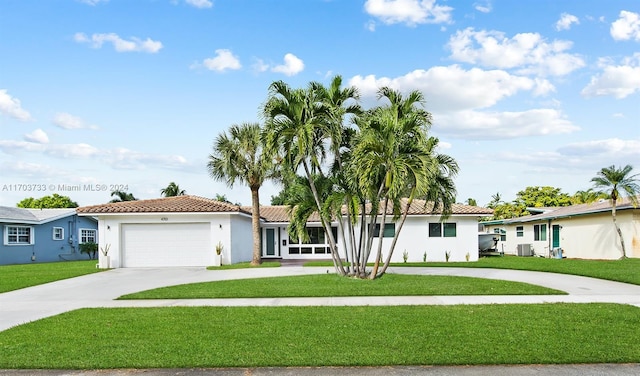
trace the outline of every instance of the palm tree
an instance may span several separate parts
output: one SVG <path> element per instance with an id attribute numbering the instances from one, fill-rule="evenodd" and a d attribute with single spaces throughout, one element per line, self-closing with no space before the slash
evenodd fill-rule
<path id="1" fill-rule="evenodd" d="M 497 207 L 499 205 L 503 203 L 502 198 L 499 192 L 498 192 L 490 197 L 492 197 L 492 199 L 487 205 L 487 207 L 493 209 Z"/>
<path id="2" fill-rule="evenodd" d="M 382 249 L 382 241 L 378 241 L 378 246 L 370 278 L 377 278 L 385 272 L 389 264 L 399 235 L 414 198 L 427 198 L 434 201 L 434 209 L 440 208 L 444 216 L 449 212 L 455 199 L 455 191 L 451 177 L 457 173 L 458 167 L 454 160 L 448 156 L 435 154 L 438 139 L 428 136 L 428 130 L 431 124 L 431 115 L 421 107 L 424 100 L 422 93 L 414 90 L 405 97 L 399 92 L 383 86 L 378 93 L 378 98 L 389 102 L 389 105 L 375 108 L 361 118 L 358 124 L 359 132 L 354 143 L 351 178 L 356 182 L 358 188 L 371 203 L 380 203 L 381 219 L 378 237 L 382 240 L 387 214 L 393 208 L 393 220 L 400 219 L 382 269 L 378 272 Z M 378 205 L 373 205 L 370 217 L 375 222 L 378 212 Z M 404 197 L 408 198 L 403 202 Z"/>
<path id="3" fill-rule="evenodd" d="M 185 190 L 181 190 L 179 186 L 174 182 L 170 182 L 168 186 L 165 188 L 161 189 L 161 194 L 165 197 L 171 197 L 185 195 L 186 191 Z"/>
<path id="4" fill-rule="evenodd" d="M 136 199 L 133 194 L 118 190 L 113 190 L 115 191 L 112 191 L 110 196 L 112 197 L 116 197 L 109 202 L 111 203 L 121 202 L 128 201 L 137 201 L 137 197 Z"/>
<path id="5" fill-rule="evenodd" d="M 638 196 L 640 193 L 640 187 L 637 182 L 639 174 L 631 174 L 633 168 L 630 164 L 620 168 L 616 168 L 613 164 L 612 166 L 603 168 L 596 174 L 598 175 L 590 180 L 594 183 L 595 188 L 606 194 L 610 199 L 612 207 L 612 219 L 620 241 L 622 250 L 622 259 L 626 258 L 626 249 L 622 233 L 616 218 L 616 210 L 617 202 L 625 196 L 627 196 L 634 206 L 638 207 Z"/>
<path id="6" fill-rule="evenodd" d="M 215 179 L 225 181 L 230 188 L 237 182 L 248 185 L 251 191 L 252 207 L 253 251 L 252 264 L 257 265 L 261 263 L 260 234 L 260 213 L 259 190 L 265 180 L 273 176 L 274 162 L 270 154 L 263 146 L 261 135 L 263 131 L 258 123 L 244 123 L 240 125 L 232 125 L 227 132 L 220 134 L 214 142 L 213 153 L 209 155 L 208 169 L 211 177 Z"/>
<path id="7" fill-rule="evenodd" d="M 600 199 L 608 198 L 609 196 L 608 194 L 604 194 L 601 192 L 594 191 L 593 188 L 590 188 L 585 191 L 581 190 L 577 191 L 571 198 L 572 204 L 582 204 L 591 203 L 599 200 Z"/>
<path id="8" fill-rule="evenodd" d="M 331 219 L 323 208 L 322 194 L 316 186 L 316 177 L 326 177 L 328 172 L 324 171 L 327 154 L 332 153 L 336 158 L 344 135 L 343 120 L 344 116 L 350 113 L 357 113 L 359 107 L 351 102 L 358 99 L 357 91 L 352 88 L 341 89 L 342 80 L 339 75 L 333 78 L 330 88 L 326 88 L 320 83 L 312 82 L 305 88 L 294 89 L 282 81 L 273 82 L 269 88 L 269 96 L 263 108 L 263 114 L 266 120 L 265 142 L 268 148 L 282 154 L 282 170 L 297 171 L 301 168 L 308 182 L 314 202 L 331 249 L 331 254 L 338 273 L 344 274 L 342 263 L 337 253 L 336 241 L 331 230 Z"/>

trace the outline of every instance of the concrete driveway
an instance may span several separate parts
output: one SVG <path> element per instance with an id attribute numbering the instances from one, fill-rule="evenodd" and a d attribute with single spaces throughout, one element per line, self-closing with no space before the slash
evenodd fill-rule
<path id="1" fill-rule="evenodd" d="M 332 268 L 291 266 L 290 267 L 209 271 L 204 268 L 159 268 L 117 269 L 69 279 L 0 294 L 0 331 L 17 325 L 81 308 L 92 307 L 140 307 L 163 306 L 303 306 L 326 305 L 332 306 L 355 305 L 427 305 L 541 303 L 557 302 L 580 303 L 598 302 L 630 304 L 640 307 L 640 286 L 583 277 L 551 273 L 494 269 L 450 268 L 389 268 L 389 273 L 466 276 L 531 283 L 567 292 L 570 295 L 504 296 L 413 296 L 347 298 L 335 297 L 313 298 L 212 299 L 119 301 L 113 300 L 122 295 L 164 286 L 231 279 L 312 274 L 332 272 Z"/>

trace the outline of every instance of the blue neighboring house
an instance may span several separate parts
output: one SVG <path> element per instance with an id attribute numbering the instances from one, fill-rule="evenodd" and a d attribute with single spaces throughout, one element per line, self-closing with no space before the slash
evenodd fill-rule
<path id="1" fill-rule="evenodd" d="M 90 217 L 79 217 L 74 208 L 68 209 L 29 209 L 0 206 L 0 228 L 2 232 L 2 241 L 0 245 L 0 265 L 77 260 L 89 260 L 89 255 L 80 253 L 78 245 L 85 242 L 98 242 L 97 219 Z"/>

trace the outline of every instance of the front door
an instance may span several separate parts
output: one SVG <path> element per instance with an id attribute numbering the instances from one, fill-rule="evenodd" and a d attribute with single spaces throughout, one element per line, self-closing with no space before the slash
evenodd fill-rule
<path id="1" fill-rule="evenodd" d="M 271 228 L 267 228 L 265 229 L 266 233 L 266 252 L 265 256 L 275 256 L 275 229 Z"/>
<path id="2" fill-rule="evenodd" d="M 560 230 L 561 226 L 559 225 L 553 225 L 552 228 L 552 248 L 556 248 L 560 247 Z"/>

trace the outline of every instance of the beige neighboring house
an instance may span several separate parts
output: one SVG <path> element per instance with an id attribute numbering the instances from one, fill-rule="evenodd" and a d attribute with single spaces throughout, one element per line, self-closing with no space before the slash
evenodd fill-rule
<path id="1" fill-rule="evenodd" d="M 214 265 L 214 251 L 217 244 L 223 245 L 222 264 L 230 264 L 252 260 L 252 241 L 251 208 L 234 205 L 196 196 L 186 195 L 146 200 L 131 201 L 81 207 L 77 209 L 78 215 L 98 218 L 98 238 L 103 249 L 109 246 L 108 255 L 100 254 L 100 266 L 113 268 L 130 267 L 208 266 Z M 430 208 L 424 201 L 416 200 L 411 206 L 393 255 L 393 262 L 402 262 L 403 251 L 408 251 L 408 262 L 421 262 L 425 251 L 429 261 L 445 261 L 445 252 L 449 252 L 451 261 L 468 261 L 476 261 L 478 257 L 478 220 L 493 213 L 490 209 L 458 204 L 453 205 L 453 213 L 444 222 L 440 222 L 440 213 L 432 213 Z M 286 206 L 261 206 L 262 259 L 291 259 L 318 260 L 331 258 L 327 238 L 317 216 L 309 219 L 307 226 L 310 241 L 306 242 L 290 239 L 287 230 L 289 223 Z M 383 240 L 383 254 L 387 252 L 395 231 L 396 223 L 385 223 Z M 332 230 L 338 241 L 338 250 L 344 259 L 343 239 L 338 234 L 338 222 L 332 223 Z M 374 248 L 379 239 L 374 240 Z"/>
<path id="2" fill-rule="evenodd" d="M 532 215 L 517 218 L 482 222 L 484 231 L 499 234 L 498 249 L 506 254 L 528 256 L 561 257 L 580 259 L 619 259 L 622 255 L 622 248 L 612 220 L 610 200 L 604 200 L 599 202 L 555 208 L 531 208 Z M 616 218 L 623 235 L 628 257 L 640 258 L 640 208 L 634 207 L 627 197 L 616 204 Z"/>

